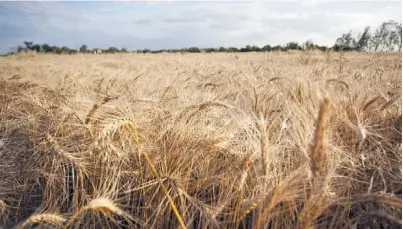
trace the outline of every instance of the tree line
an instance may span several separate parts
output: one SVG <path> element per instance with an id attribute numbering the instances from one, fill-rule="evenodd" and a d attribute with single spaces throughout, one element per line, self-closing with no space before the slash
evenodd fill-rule
<path id="1" fill-rule="evenodd" d="M 153 50 L 147 49 L 132 51 L 130 52 L 144 53 L 160 53 L 164 52 L 175 53 L 199 53 L 203 52 L 207 53 L 222 52 L 255 52 L 299 50 L 315 50 L 328 51 L 328 50 L 339 51 L 401 51 L 402 45 L 402 24 L 395 21 L 386 21 L 381 24 L 372 35 L 370 26 L 365 27 L 363 31 L 354 37 L 351 31 L 343 34 L 341 37 L 337 38 L 334 45 L 330 47 L 317 45 L 312 40 L 308 40 L 300 44 L 297 42 L 289 42 L 284 45 L 278 45 L 274 46 L 266 45 L 262 47 L 254 45 L 247 45 L 242 48 L 231 47 L 205 48 L 192 47 L 179 49 L 169 49 Z M 100 49 L 97 48 L 89 49 L 87 45 L 83 44 L 79 49 L 72 49 L 66 46 L 60 47 L 47 44 L 34 44 L 34 42 L 25 41 L 23 46 L 18 46 L 16 50 L 9 53 L 32 51 L 43 53 L 70 54 L 85 53 L 99 53 L 99 49 L 102 53 L 126 53 L 130 51 L 124 48 L 119 49 L 115 47 L 110 47 L 107 49 Z"/>
<path id="2" fill-rule="evenodd" d="M 66 46 L 60 47 L 54 45 L 52 46 L 48 44 L 34 44 L 34 42 L 23 41 L 24 45 L 24 46 L 20 45 L 16 48 L 16 52 L 20 52 L 33 51 L 44 53 L 68 54 L 87 53 L 92 53 L 97 51 L 100 50 L 105 53 L 113 53 L 124 52 L 128 52 L 125 48 L 119 49 L 115 47 L 111 47 L 107 49 L 97 49 L 99 48 L 88 49 L 87 45 L 83 44 L 79 49 L 72 49 Z"/>

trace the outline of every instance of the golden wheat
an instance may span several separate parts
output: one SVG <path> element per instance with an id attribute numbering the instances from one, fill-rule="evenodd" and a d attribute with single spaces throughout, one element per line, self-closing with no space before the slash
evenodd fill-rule
<path id="1" fill-rule="evenodd" d="M 70 228 L 334 228 L 401 228 L 401 198 L 401 56 L 394 53 L 320 53 L 310 52 L 183 54 L 164 53 L 160 54 L 78 55 L 21 55 L 0 58 L 0 201 L 0 228 L 47 226 Z"/>
<path id="2" fill-rule="evenodd" d="M 58 228 L 62 228 L 63 225 L 66 221 L 67 220 L 63 217 L 57 214 L 47 213 L 44 213 L 40 214 L 36 214 L 31 216 L 21 224 L 19 228 L 25 228 L 30 225 L 35 224 L 41 223 L 42 224 L 51 224 L 57 226 Z"/>

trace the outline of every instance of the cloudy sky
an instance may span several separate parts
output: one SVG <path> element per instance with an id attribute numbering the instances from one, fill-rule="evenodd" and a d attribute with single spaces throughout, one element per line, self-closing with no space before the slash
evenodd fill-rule
<path id="1" fill-rule="evenodd" d="M 402 14 L 402 1 L 262 1 L 249 2 L 229 1 L 214 2 L 210 1 L 172 1 L 136 2 L 131 1 L 115 2 L 0 2 L 0 53 L 6 52 L 25 41 L 77 48 L 86 43 L 89 48 L 106 48 L 112 46 L 131 49 L 145 49 L 180 48 L 193 46 L 204 47 L 234 46 L 243 47 L 248 44 L 262 46 L 268 44 L 273 45 L 284 44 L 290 41 L 302 42 L 310 38 L 316 43 L 323 45 L 332 45 L 337 37 L 343 33 L 352 30 L 354 34 L 358 34 L 366 25 L 374 27 L 387 20 L 395 20 L 401 22 Z"/>

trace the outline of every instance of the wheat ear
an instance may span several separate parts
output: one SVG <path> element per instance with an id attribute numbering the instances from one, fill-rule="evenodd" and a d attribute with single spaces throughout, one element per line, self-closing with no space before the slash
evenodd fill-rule
<path id="1" fill-rule="evenodd" d="M 61 227 L 66 220 L 65 218 L 57 214 L 47 213 L 43 213 L 45 214 L 36 214 L 31 216 L 26 220 L 18 227 L 16 228 L 24 228 L 30 225 L 38 223 L 45 223 L 57 225 Z"/>
<path id="2" fill-rule="evenodd" d="M 169 194 L 168 190 L 162 181 L 160 176 L 151 160 L 148 156 L 147 153 L 142 151 L 140 141 L 138 136 L 136 127 L 134 122 L 133 121 L 132 128 L 133 131 L 130 131 L 130 133 L 135 142 L 136 142 L 137 148 L 139 155 L 141 155 L 145 158 L 153 173 L 157 178 L 159 182 L 160 186 L 164 193 L 167 198 L 172 210 L 174 213 L 182 229 L 186 229 L 186 227 L 182 217 L 177 208 L 174 202 Z"/>
<path id="3" fill-rule="evenodd" d="M 325 166 L 326 155 L 325 152 L 325 138 L 327 123 L 327 119 L 329 108 L 330 107 L 328 99 L 325 99 L 322 103 L 320 107 L 319 113 L 317 121 L 315 133 L 313 145 L 310 156 L 311 168 L 312 173 L 314 177 L 318 177 L 320 173 L 324 170 Z"/>

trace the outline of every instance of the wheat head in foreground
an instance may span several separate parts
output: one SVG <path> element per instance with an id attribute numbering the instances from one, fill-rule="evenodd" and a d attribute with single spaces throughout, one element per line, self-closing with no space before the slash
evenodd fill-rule
<path id="1" fill-rule="evenodd" d="M 326 98 L 321 104 L 318 116 L 315 133 L 313 144 L 310 157 L 311 170 L 314 177 L 318 177 L 321 172 L 325 169 L 325 162 L 326 158 L 325 145 L 325 139 L 328 115 L 329 107 L 329 100 Z"/>
<path id="2" fill-rule="evenodd" d="M 67 221 L 66 220 L 63 216 L 57 214 L 49 213 L 43 213 L 41 214 L 36 214 L 31 216 L 21 224 L 18 228 L 23 229 L 23 228 L 27 228 L 31 225 L 36 224 L 44 224 L 51 225 L 54 227 L 58 228 L 62 228 L 63 224 Z"/>

